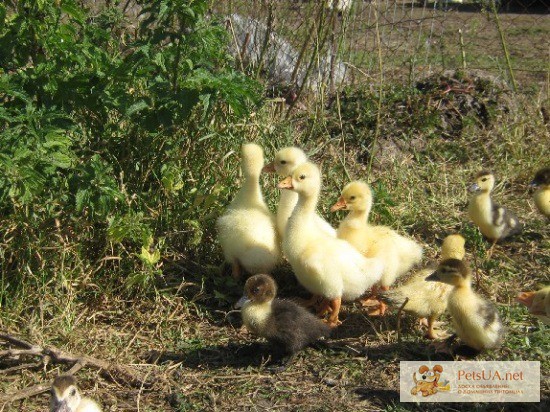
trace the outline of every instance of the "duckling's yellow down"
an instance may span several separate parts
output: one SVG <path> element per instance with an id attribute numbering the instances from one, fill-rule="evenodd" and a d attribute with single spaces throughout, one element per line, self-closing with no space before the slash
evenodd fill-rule
<path id="1" fill-rule="evenodd" d="M 339 200 L 331 209 L 334 211 L 342 208 L 351 211 L 340 224 L 337 231 L 338 238 L 349 242 L 367 258 L 377 258 L 383 261 L 384 269 L 379 284 L 384 287 L 389 287 L 396 279 L 409 271 L 413 266 L 421 261 L 423 252 L 421 245 L 411 239 L 401 235 L 387 226 L 376 226 L 368 224 L 368 218 L 372 205 L 372 191 L 366 183 L 361 181 L 354 181 L 345 186 Z"/>
<path id="2" fill-rule="evenodd" d="M 239 271 L 238 267 L 242 267 L 250 273 L 270 273 L 279 261 L 281 256 L 280 245 L 275 225 L 275 218 L 268 208 L 263 198 L 259 183 L 260 174 L 264 164 L 263 149 L 255 144 L 245 144 L 242 148 L 242 162 L 241 167 L 245 178 L 242 186 L 224 214 L 217 220 L 218 238 L 223 250 L 226 261 L 232 264 L 234 269 L 233 275 L 238 278 Z"/>

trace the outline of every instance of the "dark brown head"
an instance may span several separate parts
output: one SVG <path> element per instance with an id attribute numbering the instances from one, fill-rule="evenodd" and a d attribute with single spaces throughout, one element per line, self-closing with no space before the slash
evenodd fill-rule
<path id="1" fill-rule="evenodd" d="M 531 185 L 536 186 L 546 186 L 550 185 L 550 167 L 547 167 L 540 170 L 536 173 L 534 178 L 531 183 Z"/>
<path id="2" fill-rule="evenodd" d="M 446 259 L 440 263 L 438 267 L 434 273 L 426 278 L 427 281 L 437 281 L 456 286 L 462 285 L 470 282 L 471 276 L 471 272 L 466 262 L 456 259 Z"/>
<path id="3" fill-rule="evenodd" d="M 246 281 L 244 289 L 244 293 L 249 300 L 255 303 L 264 303 L 272 300 L 275 298 L 277 291 L 277 286 L 274 280 L 268 275 L 263 274 L 259 274 L 251 277 Z"/>

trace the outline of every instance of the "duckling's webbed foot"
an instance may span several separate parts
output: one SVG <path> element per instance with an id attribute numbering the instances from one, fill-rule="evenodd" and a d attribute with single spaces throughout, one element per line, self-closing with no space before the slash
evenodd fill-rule
<path id="1" fill-rule="evenodd" d="M 369 296 L 363 299 L 359 299 L 358 301 L 361 305 L 363 307 L 378 307 L 380 303 L 380 301 Z"/>
<path id="2" fill-rule="evenodd" d="M 380 302 L 377 297 L 378 291 L 378 287 L 375 285 L 367 295 L 362 298 L 361 297 L 358 301 L 362 307 L 370 307 L 374 306 L 378 307 L 380 303 Z"/>
<path id="3" fill-rule="evenodd" d="M 330 300 L 329 303 L 331 311 L 331 313 L 328 319 L 324 320 L 327 324 L 329 327 L 334 328 L 342 324 L 342 323 L 339 319 L 339 313 L 341 305 L 341 298 L 335 298 L 337 299 Z"/>
<path id="4" fill-rule="evenodd" d="M 452 335 L 450 335 L 444 331 L 438 331 L 434 328 L 437 326 L 441 326 L 443 322 L 436 322 L 435 317 L 430 317 L 427 321 L 428 330 L 425 336 L 428 339 L 434 340 L 443 339 L 449 338 Z"/>
<path id="5" fill-rule="evenodd" d="M 319 305 L 317 307 L 317 316 L 322 317 L 324 317 L 327 313 L 331 313 L 332 309 L 329 301 L 328 300 L 323 298 Z"/>
<path id="6" fill-rule="evenodd" d="M 380 301 L 378 307 L 371 309 L 367 312 L 369 316 L 371 316 L 380 317 L 385 315 L 387 309 L 387 305 L 384 302 Z"/>

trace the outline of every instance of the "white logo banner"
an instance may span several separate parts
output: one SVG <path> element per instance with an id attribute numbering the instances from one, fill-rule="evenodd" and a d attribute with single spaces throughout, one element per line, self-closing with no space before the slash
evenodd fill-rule
<path id="1" fill-rule="evenodd" d="M 445 361 L 441 362 L 421 361 L 401 361 L 400 366 L 400 402 L 540 402 L 540 361 Z"/>

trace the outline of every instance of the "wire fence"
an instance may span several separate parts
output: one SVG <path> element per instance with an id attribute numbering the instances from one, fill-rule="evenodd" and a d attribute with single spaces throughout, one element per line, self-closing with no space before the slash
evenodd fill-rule
<path id="1" fill-rule="evenodd" d="M 345 83 L 391 81 L 414 82 L 434 72 L 452 69 L 482 70 L 509 83 L 512 88 L 519 90 L 535 89 L 544 91 L 547 97 L 550 72 L 550 0 L 471 0 L 434 2 L 426 1 L 422 3 L 409 0 L 380 0 L 376 1 L 348 0 L 301 1 L 281 0 L 225 0 L 214 5 L 214 12 L 227 18 L 233 41 L 233 51 L 240 65 L 251 72 L 266 74 L 272 84 L 312 90 L 333 89 Z"/>

